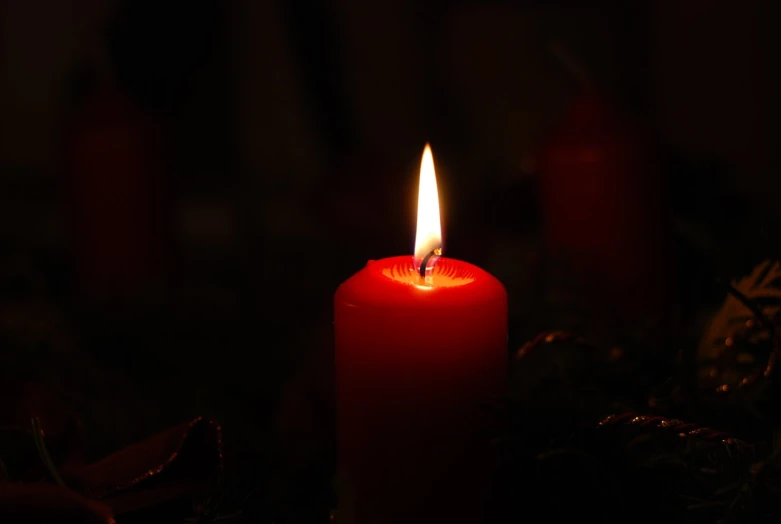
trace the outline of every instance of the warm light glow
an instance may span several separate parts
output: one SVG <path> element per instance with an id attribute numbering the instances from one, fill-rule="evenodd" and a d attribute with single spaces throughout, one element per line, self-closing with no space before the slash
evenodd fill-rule
<path id="1" fill-rule="evenodd" d="M 437 260 L 442 253 L 442 239 L 439 202 L 435 170 L 432 152 L 430 146 L 426 144 L 422 158 L 420 172 L 417 217 L 417 226 L 414 253 L 414 267 L 416 272 L 420 273 L 420 269 L 423 262 L 430 254 L 434 253 L 427 261 L 425 269 L 425 276 L 429 276 Z"/>

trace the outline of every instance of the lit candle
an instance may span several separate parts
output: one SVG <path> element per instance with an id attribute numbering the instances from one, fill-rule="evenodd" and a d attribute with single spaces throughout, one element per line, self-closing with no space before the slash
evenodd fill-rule
<path id="1" fill-rule="evenodd" d="M 486 271 L 462 261 L 442 257 L 442 240 L 438 197 L 433 157 L 427 144 L 421 164 L 415 256 L 402 256 L 367 262 L 367 266 L 341 285 L 335 294 L 335 346 L 337 402 L 337 439 L 339 478 L 352 495 L 358 523 L 478 522 L 490 480 L 490 447 L 485 436 L 487 410 L 484 402 L 503 392 L 507 371 L 507 294 L 501 283 Z"/>

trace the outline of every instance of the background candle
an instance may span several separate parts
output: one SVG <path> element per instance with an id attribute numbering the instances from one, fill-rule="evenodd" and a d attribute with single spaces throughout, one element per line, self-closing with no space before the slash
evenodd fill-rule
<path id="1" fill-rule="evenodd" d="M 165 181 L 165 145 L 163 131 L 156 119 L 120 88 L 108 74 L 101 71 L 97 77 L 94 93 L 68 123 L 64 140 L 64 156 L 71 222 L 74 260 L 80 282 L 85 292 L 110 297 L 132 295 L 160 282 L 164 277 L 168 246 L 168 223 Z"/>
<path id="2" fill-rule="evenodd" d="M 507 295 L 501 283 L 488 273 L 468 263 L 441 257 L 424 285 L 411 256 L 370 261 L 365 268 L 342 284 L 335 294 L 335 331 L 338 453 L 339 475 L 354 498 L 359 522 L 478 522 L 490 483 L 491 455 L 486 432 L 489 412 L 484 403 L 502 392 L 506 378 L 507 356 Z"/>
<path id="3" fill-rule="evenodd" d="M 600 297 L 612 313 L 628 318 L 650 319 L 664 324 L 668 303 L 665 241 L 661 178 L 655 168 L 656 164 L 650 140 L 642 129 L 625 117 L 595 90 L 589 89 L 575 100 L 561 123 L 545 141 L 540 157 L 541 191 L 545 239 L 549 253 L 567 263 L 581 288 L 591 297 Z"/>

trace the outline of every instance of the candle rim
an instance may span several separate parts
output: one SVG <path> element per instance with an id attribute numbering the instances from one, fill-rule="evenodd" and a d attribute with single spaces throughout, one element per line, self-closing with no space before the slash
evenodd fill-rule
<path id="1" fill-rule="evenodd" d="M 459 309 L 466 304 L 502 302 L 507 302 L 507 292 L 502 284 L 495 276 L 473 264 L 455 259 L 443 257 L 442 263 L 456 265 L 472 272 L 473 280 L 458 286 L 434 286 L 425 288 L 411 283 L 393 279 L 383 274 L 383 269 L 396 264 L 408 265 L 411 258 L 401 256 L 368 261 L 365 267 L 347 280 L 338 288 L 334 299 L 351 303 L 357 307 L 365 306 L 394 308 L 402 306 L 415 309 L 421 307 L 434 307 L 442 309 Z"/>

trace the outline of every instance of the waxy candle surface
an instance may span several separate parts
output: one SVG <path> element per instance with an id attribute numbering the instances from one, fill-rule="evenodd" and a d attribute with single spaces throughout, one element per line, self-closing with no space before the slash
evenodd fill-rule
<path id="1" fill-rule="evenodd" d="M 413 265 L 412 255 L 373 261 L 339 287 L 335 296 L 335 338 L 338 460 L 339 476 L 347 486 L 358 511 L 358 523 L 478 522 L 490 479 L 490 447 L 486 433 L 490 411 L 484 404 L 503 392 L 507 371 L 507 295 L 499 280 L 473 264 L 440 257 L 425 284 Z"/>
<path id="2" fill-rule="evenodd" d="M 663 325 L 667 315 L 668 293 L 667 252 L 661 182 L 662 178 L 654 168 L 656 163 L 648 137 L 594 91 L 587 91 L 575 100 L 564 120 L 545 141 L 539 158 L 541 199 L 545 238 L 549 253 L 573 271 L 583 292 L 590 292 L 604 301 L 600 306 L 615 310 L 619 316 L 633 318 L 650 316 Z"/>

